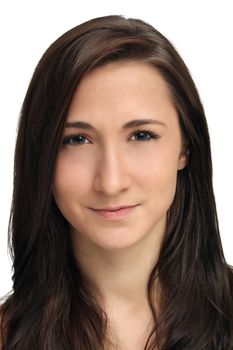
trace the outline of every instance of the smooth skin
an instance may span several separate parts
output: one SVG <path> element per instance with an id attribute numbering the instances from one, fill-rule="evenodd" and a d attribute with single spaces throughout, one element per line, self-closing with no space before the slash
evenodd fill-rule
<path id="1" fill-rule="evenodd" d="M 145 327 L 151 319 L 151 314 L 147 300 L 147 284 L 150 273 L 158 258 L 162 240 L 164 236 L 167 212 L 172 203 L 176 191 L 177 173 L 185 167 L 187 161 L 177 114 L 166 83 L 155 68 L 147 63 L 130 60 L 122 60 L 98 67 L 84 75 L 73 97 L 67 117 L 67 122 L 56 164 L 53 192 L 55 200 L 61 212 L 70 224 L 74 254 L 81 265 L 96 284 L 103 295 L 106 309 L 122 345 L 126 349 L 141 349 L 145 338 Z M 106 220 L 89 208 L 100 209 L 100 208 L 139 204 L 123 220 Z M 128 128 L 122 127 L 129 121 L 153 118 L 154 122 Z M 94 129 L 86 129 L 69 124 L 82 121 L 91 124 Z"/>

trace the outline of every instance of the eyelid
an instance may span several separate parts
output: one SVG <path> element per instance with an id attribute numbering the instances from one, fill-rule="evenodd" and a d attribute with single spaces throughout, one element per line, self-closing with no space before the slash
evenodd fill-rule
<path id="1" fill-rule="evenodd" d="M 150 141 L 152 139 L 159 139 L 161 137 L 157 132 L 147 129 L 140 129 L 133 131 L 130 135 L 130 137 L 134 136 L 135 134 L 144 133 L 150 135 L 151 138 L 148 140 L 146 141 Z"/>
<path id="2" fill-rule="evenodd" d="M 64 137 L 62 141 L 62 144 L 65 145 L 71 145 L 73 144 L 69 144 L 69 141 L 73 138 L 79 136 L 81 136 L 87 139 L 89 139 L 89 138 L 86 134 L 79 132 L 81 133 L 76 132 L 76 133 L 71 134 Z"/>
<path id="3" fill-rule="evenodd" d="M 136 141 L 143 142 L 150 141 L 154 139 L 158 139 L 161 137 L 157 132 L 147 129 L 136 129 L 138 130 L 134 130 L 130 135 L 129 138 L 136 135 L 137 134 L 143 133 L 149 135 L 150 137 L 150 139 L 138 140 L 134 140 Z M 73 138 L 79 136 L 83 137 L 89 140 L 89 137 L 84 133 L 77 133 L 79 132 L 72 134 L 68 135 L 63 138 L 62 144 L 70 146 L 74 146 L 83 145 L 87 143 L 73 144 L 69 144 L 69 141 Z"/>

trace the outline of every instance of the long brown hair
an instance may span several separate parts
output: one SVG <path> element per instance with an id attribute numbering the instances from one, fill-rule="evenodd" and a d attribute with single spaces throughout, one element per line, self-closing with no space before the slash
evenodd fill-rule
<path id="1" fill-rule="evenodd" d="M 148 298 L 154 319 L 154 328 L 143 349 L 178 350 L 229 350 L 233 348 L 233 274 L 224 257 L 220 238 L 212 180 L 212 165 L 209 135 L 204 111 L 194 83 L 185 64 L 171 43 L 151 25 L 141 20 L 116 16 L 106 16 L 87 21 L 70 30 L 55 41 L 43 55 L 34 72 L 22 107 L 15 150 L 14 183 L 11 218 L 9 224 L 9 240 L 13 261 L 13 291 L 3 304 L 1 329 L 3 342 L 2 350 L 65 350 L 69 349 L 84 350 L 103 349 L 106 343 L 108 321 L 96 288 L 75 261 L 72 252 L 68 223 L 57 207 L 52 194 L 52 184 L 56 159 L 69 106 L 73 95 L 84 73 L 107 62 L 125 59 L 140 60 L 154 66 L 166 81 L 179 116 L 180 126 L 189 150 L 189 161 L 186 167 L 178 173 L 176 193 L 172 204 L 167 214 L 167 226 L 158 261 L 148 280 Z M 154 281 L 158 277 L 161 284 L 162 296 L 159 316 L 154 309 L 152 292 Z"/>

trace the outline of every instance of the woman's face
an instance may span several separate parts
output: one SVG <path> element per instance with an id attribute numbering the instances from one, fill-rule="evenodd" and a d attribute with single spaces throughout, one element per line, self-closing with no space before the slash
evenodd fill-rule
<path id="1" fill-rule="evenodd" d="M 83 77 L 74 95 L 70 106 L 64 131 L 63 140 L 57 159 L 53 189 L 54 198 L 61 212 L 70 224 L 73 234 L 90 244 L 106 249 L 129 247 L 141 241 L 149 235 L 155 235 L 165 229 L 166 214 L 173 201 L 176 187 L 177 171 L 185 166 L 185 157 L 182 152 L 182 142 L 177 113 L 172 103 L 166 83 L 155 68 L 148 64 L 136 61 L 120 61 L 106 64 L 93 70 Z M 97 211 L 101 209 L 117 208 L 125 206 L 135 206 L 130 209 Z"/>

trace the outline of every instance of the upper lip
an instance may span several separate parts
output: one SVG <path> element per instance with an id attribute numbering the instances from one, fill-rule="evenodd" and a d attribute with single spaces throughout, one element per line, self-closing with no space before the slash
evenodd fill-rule
<path id="1" fill-rule="evenodd" d="M 127 208 L 134 207 L 138 205 L 138 204 L 134 205 L 123 205 L 115 207 L 111 206 L 112 207 L 97 208 L 92 208 L 90 209 L 96 210 L 107 211 L 111 211 Z"/>

